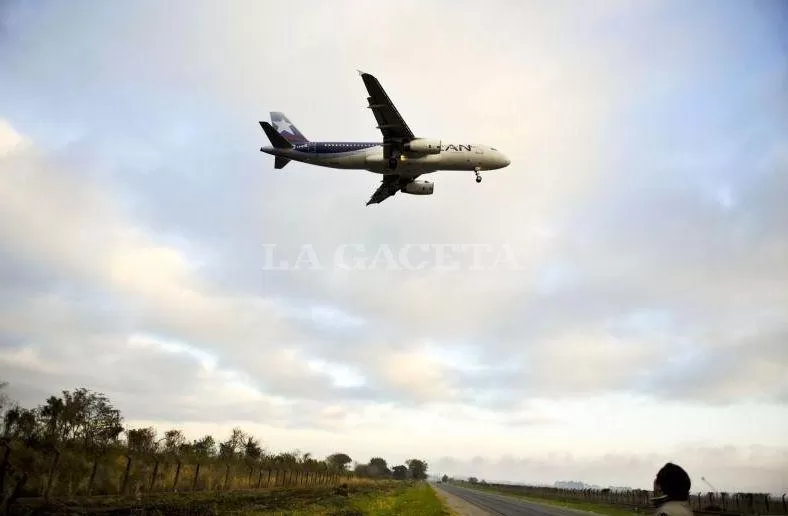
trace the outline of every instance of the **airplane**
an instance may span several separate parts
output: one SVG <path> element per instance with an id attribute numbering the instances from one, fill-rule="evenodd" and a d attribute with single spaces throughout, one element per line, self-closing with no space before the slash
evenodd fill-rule
<path id="1" fill-rule="evenodd" d="M 274 169 L 282 169 L 291 161 L 338 169 L 359 169 L 382 175 L 381 183 L 366 205 L 379 203 L 399 192 L 415 195 L 432 195 L 434 190 L 434 183 L 424 180 L 416 180 L 420 176 L 441 170 L 462 171 L 474 171 L 477 184 L 483 180 L 479 172 L 504 168 L 510 164 L 510 160 L 500 151 L 491 146 L 479 144 L 447 143 L 441 140 L 416 137 L 404 120 L 377 79 L 370 74 L 359 71 L 369 95 L 367 101 L 382 134 L 382 142 L 346 142 L 310 141 L 303 134 L 282 112 L 270 112 L 271 122 L 259 121 L 272 146 L 261 147 L 259 151 L 275 156 Z"/>

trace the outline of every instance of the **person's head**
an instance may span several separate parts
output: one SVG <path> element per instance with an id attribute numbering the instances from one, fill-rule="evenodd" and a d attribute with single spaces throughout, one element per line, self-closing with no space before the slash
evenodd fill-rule
<path id="1" fill-rule="evenodd" d="M 660 494 L 671 500 L 685 500 L 689 499 L 691 484 L 690 478 L 684 469 L 677 465 L 672 463 L 666 463 L 658 472 L 654 481 L 654 488 L 655 494 Z"/>

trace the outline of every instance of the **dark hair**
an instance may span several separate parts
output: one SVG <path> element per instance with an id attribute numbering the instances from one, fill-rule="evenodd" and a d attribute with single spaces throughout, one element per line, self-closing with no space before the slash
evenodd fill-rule
<path id="1" fill-rule="evenodd" d="M 659 485 L 661 491 L 668 497 L 673 500 L 688 500 L 691 486 L 691 481 L 689 476 L 684 469 L 677 465 L 672 463 L 666 463 L 659 471 L 656 477 L 656 481 Z"/>

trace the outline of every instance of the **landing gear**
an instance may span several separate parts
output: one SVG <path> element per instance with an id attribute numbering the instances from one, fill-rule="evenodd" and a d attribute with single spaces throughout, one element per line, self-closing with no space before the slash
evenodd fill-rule
<path id="1" fill-rule="evenodd" d="M 482 179 L 479 172 L 480 170 L 481 169 L 477 168 L 473 171 L 475 172 L 476 180 L 477 183 L 481 183 Z"/>
<path id="2" fill-rule="evenodd" d="M 397 160 L 398 161 L 396 157 L 391 157 L 388 163 L 389 169 L 393 170 L 396 169 L 397 164 Z"/>

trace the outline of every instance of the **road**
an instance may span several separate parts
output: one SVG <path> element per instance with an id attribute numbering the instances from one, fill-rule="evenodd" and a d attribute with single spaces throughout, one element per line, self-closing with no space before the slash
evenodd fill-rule
<path id="1" fill-rule="evenodd" d="M 434 485 L 436 489 L 441 490 L 483 510 L 489 515 L 518 516 L 524 515 L 531 516 L 578 516 L 578 514 L 589 514 L 582 511 L 549 506 L 531 502 L 518 498 L 470 489 L 442 483 Z"/>

